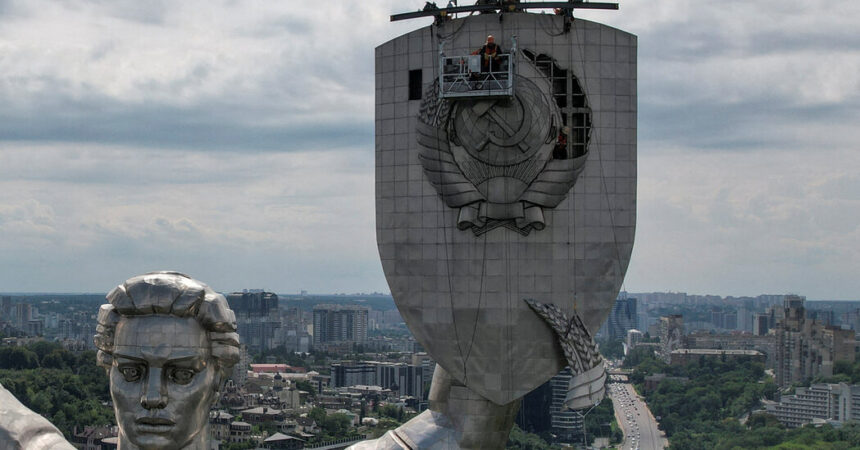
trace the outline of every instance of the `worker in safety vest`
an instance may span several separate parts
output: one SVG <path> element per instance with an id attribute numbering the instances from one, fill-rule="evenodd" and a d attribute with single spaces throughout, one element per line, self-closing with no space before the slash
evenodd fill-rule
<path id="1" fill-rule="evenodd" d="M 499 46 L 495 44 L 493 35 L 488 35 L 485 44 L 479 49 L 471 53 L 474 55 L 481 55 L 481 71 L 484 72 L 498 71 L 501 63 L 501 56 L 502 50 Z"/>

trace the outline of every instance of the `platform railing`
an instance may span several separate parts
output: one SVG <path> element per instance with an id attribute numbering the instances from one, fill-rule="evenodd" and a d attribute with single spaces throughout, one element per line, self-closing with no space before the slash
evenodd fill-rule
<path id="1" fill-rule="evenodd" d="M 515 84 L 515 68 L 516 40 L 512 39 L 511 53 L 502 53 L 488 61 L 486 65 L 482 65 L 483 56 L 479 54 L 469 55 L 446 56 L 441 47 L 445 44 L 440 44 L 439 85 L 441 98 L 479 97 L 509 97 L 513 96 Z"/>

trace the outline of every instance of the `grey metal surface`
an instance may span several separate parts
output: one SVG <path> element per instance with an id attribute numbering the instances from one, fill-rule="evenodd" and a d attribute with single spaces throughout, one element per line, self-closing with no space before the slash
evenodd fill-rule
<path id="1" fill-rule="evenodd" d="M 98 361 L 107 370 L 110 380 L 110 390 L 119 429 L 120 448 L 208 449 L 208 417 L 210 409 L 239 356 L 235 316 L 223 296 L 197 280 L 174 272 L 155 272 L 130 279 L 107 294 L 108 303 L 100 308 L 95 343 L 99 350 Z"/>
<path id="2" fill-rule="evenodd" d="M 197 280 L 176 272 L 154 272 L 131 278 L 107 294 L 108 303 L 101 306 L 98 316 L 97 334 L 94 341 L 98 349 L 97 360 L 107 371 L 110 378 L 110 390 L 119 429 L 119 447 L 125 450 L 142 448 L 159 449 L 209 450 L 208 418 L 210 410 L 239 355 L 235 316 L 223 296 Z M 74 449 L 56 428 L 45 419 L 22 405 L 0 385 L 0 449 Z"/>
<path id="3" fill-rule="evenodd" d="M 65 440 L 61 432 L 43 417 L 28 409 L 15 398 L 10 392 L 0 385 L 0 450 L 71 450 L 75 448 Z"/>
<path id="4" fill-rule="evenodd" d="M 566 366 L 565 356 L 549 326 L 522 301 L 527 298 L 559 307 L 569 318 L 577 313 L 592 334 L 604 321 L 619 290 L 632 251 L 636 205 L 636 36 L 588 20 L 575 20 L 570 33 L 564 33 L 562 16 L 510 13 L 502 21 L 490 14 L 449 21 L 438 27 L 425 27 L 390 41 L 376 48 L 376 200 L 378 249 L 393 298 L 417 340 L 452 377 L 499 406 L 517 400 Z M 452 54 L 468 53 L 481 45 L 488 34 L 505 43 L 516 32 L 519 50 L 547 56 L 576 77 L 586 96 L 591 113 L 591 133 L 587 154 L 578 159 L 556 160 L 550 157 L 550 118 L 564 113 L 550 100 L 548 110 L 524 120 L 522 113 L 542 110 L 548 81 L 522 61 L 516 63 L 520 75 L 534 86 L 536 93 L 512 110 L 508 104 L 439 105 L 425 96 L 438 71 L 439 36 Z M 425 99 L 409 101 L 409 70 L 422 70 Z M 503 164 L 485 152 L 481 132 L 505 159 Z M 479 121 L 456 123 L 463 114 L 477 114 Z M 447 124 L 433 119 L 448 113 Z M 494 177 L 481 184 L 480 173 Z"/>

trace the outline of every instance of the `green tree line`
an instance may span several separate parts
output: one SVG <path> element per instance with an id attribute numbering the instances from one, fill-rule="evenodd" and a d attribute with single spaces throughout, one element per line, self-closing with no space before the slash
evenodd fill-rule
<path id="1" fill-rule="evenodd" d="M 104 370 L 96 365 L 95 351 L 76 353 L 65 350 L 59 344 L 47 342 L 38 342 L 25 347 L 0 347 L 0 383 L 27 407 L 44 416 L 62 431 L 67 438 L 71 436 L 75 426 L 81 427 L 92 425 L 115 425 L 114 414 L 110 406 L 109 382 Z"/>
<path id="2" fill-rule="evenodd" d="M 635 364 L 633 373 L 630 378 L 640 392 L 644 391 L 644 380 L 646 376 L 657 373 L 689 378 L 687 382 L 663 380 L 657 389 L 645 393 L 646 402 L 654 415 L 659 418 L 660 426 L 668 436 L 671 450 L 700 450 L 771 449 L 860 449 L 860 424 L 847 424 L 839 429 L 826 425 L 818 427 L 809 426 L 791 430 L 786 429 L 772 415 L 762 412 L 750 413 L 761 408 L 761 399 L 774 399 L 777 388 L 770 376 L 765 373 L 763 365 L 748 359 L 701 358 L 684 366 L 670 366 L 659 360 L 649 351 L 640 351 L 631 355 Z M 739 419 L 749 417 L 744 423 Z"/>

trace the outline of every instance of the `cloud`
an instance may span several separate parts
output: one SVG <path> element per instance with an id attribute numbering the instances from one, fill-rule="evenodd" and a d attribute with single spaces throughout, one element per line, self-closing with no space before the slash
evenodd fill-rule
<path id="1" fill-rule="evenodd" d="M 178 4 L 123 2 L 94 2 L 79 4 L 31 2 L 14 4 L 20 14 L 12 15 L 0 30 L 0 99 L 3 103 L 0 137 L 7 140 L 92 142 L 182 148 L 290 150 L 312 147 L 323 149 L 349 142 L 371 145 L 373 90 L 372 46 L 378 34 L 344 37 L 329 24 L 367 22 L 366 31 L 377 31 L 388 24 L 379 20 L 384 7 L 360 3 L 305 7 L 283 4 L 258 7 L 231 3 L 189 2 Z"/>
<path id="2" fill-rule="evenodd" d="M 283 291 L 387 291 L 375 246 L 373 176 L 374 46 L 429 23 L 431 19 L 389 23 L 389 14 L 422 8 L 423 2 L 382 1 L 366 2 L 265 3 L 197 0 L 182 2 L 0 0 L 0 250 L 0 290 L 105 290 L 134 273 L 168 268 L 186 271 L 224 290 L 263 287 Z M 662 3 L 622 2 L 620 11 L 582 11 L 577 14 L 638 34 L 639 194 L 637 240 L 626 285 L 627 290 L 680 290 L 733 294 L 794 291 L 816 298 L 851 298 L 860 287 L 852 270 L 860 266 L 858 124 L 860 120 L 860 39 L 855 31 L 860 2 L 797 2 L 728 0 L 714 4 L 686 0 Z"/>
<path id="3" fill-rule="evenodd" d="M 199 274 L 232 272 L 225 283 L 242 284 L 236 280 L 256 279 L 261 267 L 294 266 L 301 275 L 297 282 L 308 288 L 336 287 L 342 291 L 350 291 L 350 286 L 330 279 L 325 270 L 326 261 L 335 265 L 347 263 L 378 268 L 374 231 L 372 155 L 347 149 L 321 152 L 256 153 L 160 150 L 114 147 L 80 149 L 73 146 L 6 146 L 0 152 L 0 226 L 3 232 L 4 258 L 48 251 L 50 241 L 51 258 L 41 264 L 40 273 L 68 271 L 68 261 L 81 260 L 75 268 L 97 274 L 96 268 L 109 268 L 117 280 L 142 271 L 165 266 Z M 383 289 L 381 271 L 354 286 L 367 291 Z M 0 286 L 15 285 L 24 281 L 19 274 L 22 268 L 0 274 Z M 272 288 L 296 290 L 275 276 L 267 284 Z M 76 289 L 98 289 L 95 278 Z M 317 273 L 308 273 L 307 267 L 318 267 Z M 248 265 L 236 266 L 237 261 L 247 261 Z M 34 254 L 22 258 L 33 261 Z"/>
<path id="4" fill-rule="evenodd" d="M 814 159 L 802 151 L 731 153 L 692 153 L 678 149 L 640 159 L 639 209 L 637 240 L 626 286 L 638 290 L 686 290 L 691 292 L 742 295 L 767 292 L 806 292 L 817 298 L 849 298 L 860 286 L 853 274 L 860 263 L 860 200 L 852 189 L 857 180 L 856 168 L 860 158 L 854 150 L 821 150 Z M 683 170 L 666 170 L 679 165 Z"/>

